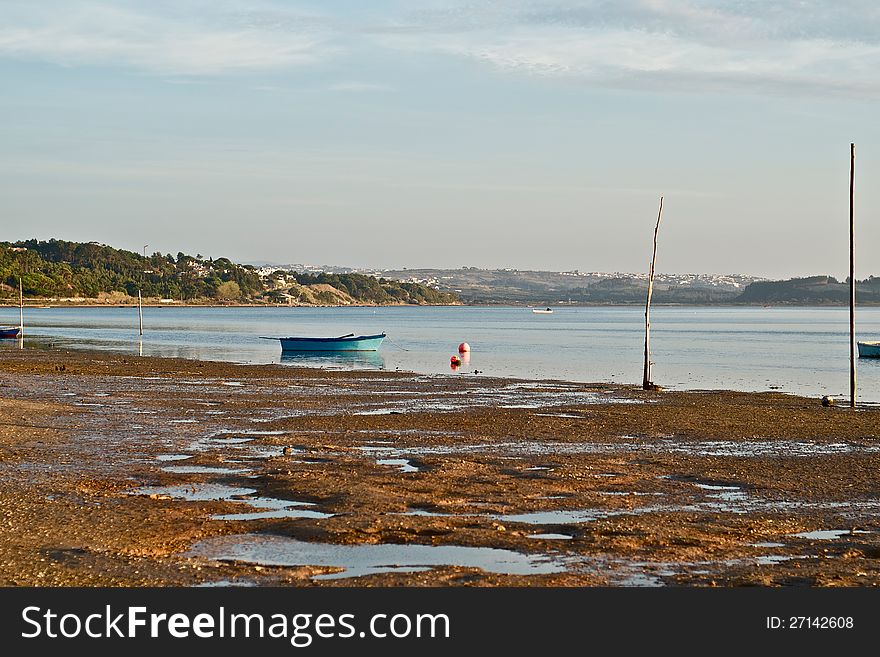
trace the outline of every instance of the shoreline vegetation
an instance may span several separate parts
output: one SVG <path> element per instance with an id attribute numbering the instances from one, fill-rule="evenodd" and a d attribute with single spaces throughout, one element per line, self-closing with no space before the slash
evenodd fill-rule
<path id="1" fill-rule="evenodd" d="M 203 258 L 200 253 L 194 257 L 181 252 L 176 255 L 156 253 L 149 257 L 95 243 L 27 240 L 13 243 L 0 243 L 0 300 L 17 301 L 19 281 L 24 295 L 29 301 L 39 303 L 54 300 L 103 305 L 130 305 L 140 297 L 160 305 L 226 305 L 239 304 L 270 305 L 423 305 L 460 303 L 458 297 L 423 284 L 397 281 L 354 273 L 336 274 L 276 270 L 265 274 L 258 273 L 255 267 L 235 263 L 226 258 Z"/>
<path id="2" fill-rule="evenodd" d="M 876 476 L 880 463 L 880 409 L 824 408 L 818 400 L 776 393 L 642 391 L 632 386 L 458 376 L 429 378 L 402 372 L 350 372 L 29 348 L 5 350 L 0 372 L 0 584 L 31 586 L 167 586 L 171 585 L 404 586 L 875 586 L 880 585 L 880 528 Z M 431 564 L 428 568 L 381 568 L 381 564 L 405 564 L 412 548 Z M 386 561 L 365 570 L 359 553 L 377 548 L 387 551 Z"/>
<path id="3" fill-rule="evenodd" d="M 150 257 L 96 243 L 27 240 L 13 243 L 0 241 L 0 306 L 17 305 L 19 278 L 27 305 L 90 306 L 136 306 L 139 292 L 147 306 L 299 306 L 310 307 L 410 305 L 547 306 L 626 306 L 643 304 L 648 283 L 641 274 L 582 274 L 578 272 L 544 272 L 509 270 L 482 270 L 472 267 L 450 270 L 417 269 L 367 274 L 354 272 L 298 271 L 268 268 L 261 270 L 222 258 L 154 253 Z M 824 275 L 773 282 L 746 276 L 661 275 L 655 285 L 655 305 L 732 306 L 843 306 L 849 303 L 849 284 Z M 880 305 L 880 278 L 872 276 L 856 282 L 859 305 Z"/>

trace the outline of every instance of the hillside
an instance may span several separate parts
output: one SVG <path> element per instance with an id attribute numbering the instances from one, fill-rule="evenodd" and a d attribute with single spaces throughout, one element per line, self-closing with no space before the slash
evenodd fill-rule
<path id="1" fill-rule="evenodd" d="M 158 253 L 146 256 L 93 242 L 85 243 L 52 240 L 46 241 L 28 240 L 14 243 L 0 241 L 0 300 L 13 301 L 17 296 L 20 276 L 25 298 L 83 302 L 125 303 L 141 293 L 144 298 L 182 303 L 283 303 L 293 305 L 449 304 L 458 302 L 456 295 L 440 293 L 424 285 L 403 283 L 358 274 L 318 275 L 279 271 L 262 277 L 253 266 L 234 263 L 226 258 L 213 259 L 179 253 L 175 256 Z"/>
<path id="2" fill-rule="evenodd" d="M 814 276 L 805 278 L 798 278 L 782 281 L 765 281 L 755 282 L 746 287 L 742 294 L 734 300 L 735 303 L 754 304 L 828 305 L 841 305 L 849 303 L 850 293 L 848 281 L 840 282 L 832 276 Z M 856 280 L 856 292 L 858 304 L 880 304 L 880 279 L 872 276 L 864 280 Z"/>
<path id="3" fill-rule="evenodd" d="M 465 302 L 483 304 L 517 304 L 550 305 L 561 303 L 582 304 L 644 304 L 647 288 L 647 275 L 642 273 L 612 273 L 572 271 L 558 272 L 506 269 L 480 269 L 473 266 L 457 269 L 409 269 L 382 272 L 385 276 L 432 286 L 442 290 L 456 292 Z M 750 282 L 761 279 L 739 275 L 691 274 L 660 274 L 655 277 L 654 300 L 658 303 L 723 303 L 736 298 Z"/>

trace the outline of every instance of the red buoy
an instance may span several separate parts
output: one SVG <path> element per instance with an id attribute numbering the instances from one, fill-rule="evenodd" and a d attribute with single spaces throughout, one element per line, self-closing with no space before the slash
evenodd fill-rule
<path id="1" fill-rule="evenodd" d="M 463 353 L 470 352 L 470 347 L 468 343 L 464 342 L 459 345 L 458 349 L 459 353 Z"/>
<path id="2" fill-rule="evenodd" d="M 460 366 L 462 362 L 461 358 L 458 357 L 460 356 L 454 355 L 450 358 L 450 363 L 453 365 Z"/>

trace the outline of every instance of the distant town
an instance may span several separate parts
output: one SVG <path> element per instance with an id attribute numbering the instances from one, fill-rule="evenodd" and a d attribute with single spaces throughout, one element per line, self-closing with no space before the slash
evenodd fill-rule
<path id="1" fill-rule="evenodd" d="M 20 293 L 25 299 L 69 303 L 126 303 L 142 298 L 148 303 L 169 304 L 397 305 L 515 305 L 538 306 L 563 305 L 644 304 L 648 285 L 646 273 L 564 271 L 560 272 L 512 269 L 483 269 L 471 266 L 454 269 L 376 269 L 307 264 L 238 264 L 225 257 L 215 258 L 183 254 L 135 253 L 95 242 L 83 243 L 51 239 L 0 243 L 0 303 L 16 303 Z M 776 281 L 740 274 L 681 274 L 656 273 L 653 300 L 660 304 L 841 305 L 849 303 L 849 284 L 827 275 Z M 880 304 L 880 278 L 870 277 L 857 281 L 857 296 L 859 304 Z"/>
<path id="2" fill-rule="evenodd" d="M 613 302 L 631 302 L 642 299 L 647 282 L 647 273 L 607 272 L 584 272 L 577 270 L 558 272 L 512 269 L 483 269 L 475 267 L 464 267 L 457 269 L 409 268 L 399 269 L 376 269 L 297 263 L 282 265 L 263 265 L 257 267 L 257 273 L 269 277 L 275 270 L 335 274 L 353 273 L 423 285 L 441 292 L 455 293 L 466 303 L 521 303 L 566 304 Z M 658 302 L 713 302 L 728 301 L 740 295 L 749 284 L 767 279 L 739 274 L 659 274 L 655 274 L 655 290 Z"/>

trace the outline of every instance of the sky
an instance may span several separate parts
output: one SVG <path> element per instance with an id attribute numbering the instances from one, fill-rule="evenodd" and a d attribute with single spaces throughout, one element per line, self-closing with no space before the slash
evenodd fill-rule
<path id="1" fill-rule="evenodd" d="M 880 6 L 875 0 L 324 0 L 98 1 L 85 0 L 0 0 L 0 211 L 3 240 L 52 238 L 100 242 L 138 252 L 186 253 L 251 262 L 332 264 L 374 268 L 461 267 L 633 272 L 647 270 L 659 198 L 665 197 L 656 269 L 670 273 L 739 273 L 778 278 L 815 274 L 848 275 L 849 143 L 856 143 L 857 278 L 880 274 L 880 187 Z"/>

